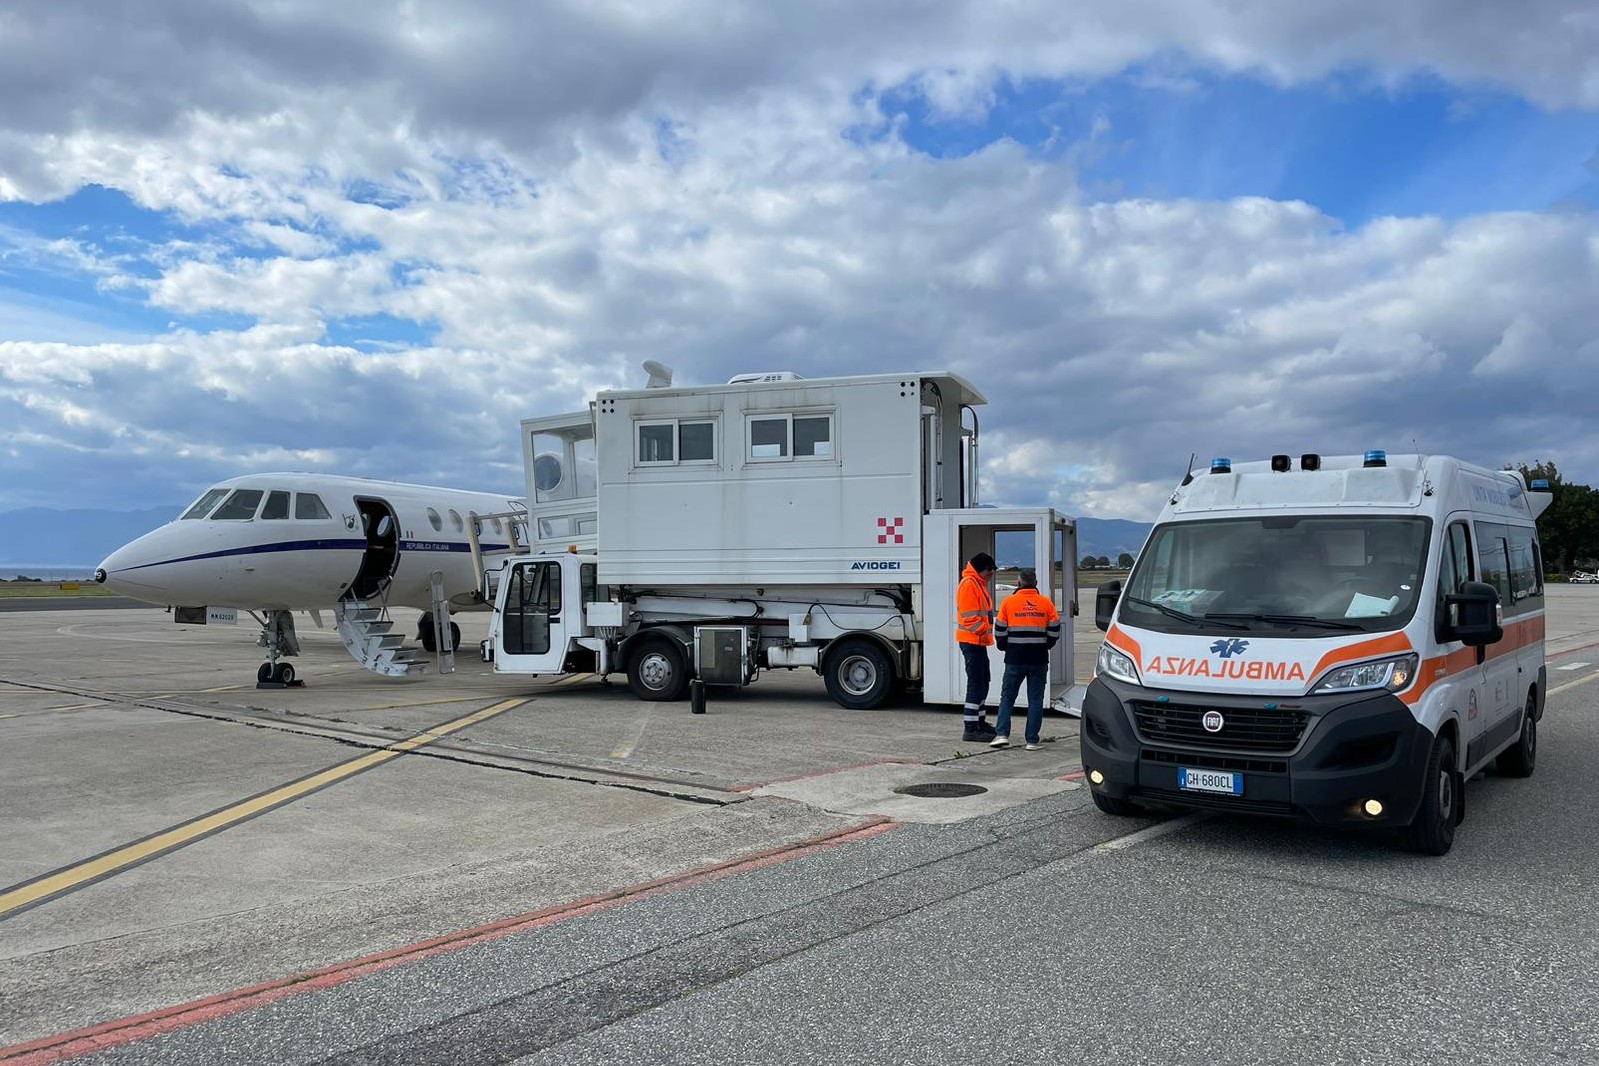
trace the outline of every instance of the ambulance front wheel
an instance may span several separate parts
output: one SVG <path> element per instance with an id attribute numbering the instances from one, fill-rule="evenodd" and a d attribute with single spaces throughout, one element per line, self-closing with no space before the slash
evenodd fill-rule
<path id="1" fill-rule="evenodd" d="M 1145 815 L 1145 811 L 1134 803 L 1112 796 L 1096 790 L 1092 792 L 1092 798 L 1097 808 L 1102 812 L 1109 815 L 1120 817 L 1133 817 Z"/>
<path id="2" fill-rule="evenodd" d="M 890 656 L 880 643 L 868 638 L 845 638 L 830 645 L 823 672 L 828 695 L 839 705 L 848 709 L 873 709 L 882 705 L 893 689 L 894 671 Z"/>
<path id="3" fill-rule="evenodd" d="M 1442 856 L 1451 849 L 1461 810 L 1461 774 L 1457 771 L 1454 741 L 1447 735 L 1440 735 L 1434 741 L 1424 773 L 1421 805 L 1413 821 L 1403 832 L 1406 844 L 1414 851 L 1427 855 Z"/>

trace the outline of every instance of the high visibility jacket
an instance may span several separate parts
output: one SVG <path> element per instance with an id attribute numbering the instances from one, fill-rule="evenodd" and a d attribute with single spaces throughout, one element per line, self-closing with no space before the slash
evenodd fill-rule
<path id="1" fill-rule="evenodd" d="M 993 623 L 994 615 L 994 606 L 987 582 L 982 579 L 974 568 L 968 563 L 963 572 L 956 596 L 956 642 L 988 646 L 994 643 Z"/>
<path id="2" fill-rule="evenodd" d="M 1004 650 L 1006 663 L 1017 665 L 1045 665 L 1048 660 L 1048 652 L 1061 637 L 1061 620 L 1055 605 L 1035 588 L 1021 588 L 1004 600 L 997 613 L 995 635 L 999 647 Z"/>

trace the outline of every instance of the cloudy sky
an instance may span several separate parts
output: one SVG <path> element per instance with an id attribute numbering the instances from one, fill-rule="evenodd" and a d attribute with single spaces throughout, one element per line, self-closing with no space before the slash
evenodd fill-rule
<path id="1" fill-rule="evenodd" d="M 720 383 L 737 371 L 791 369 L 804 376 L 950 367 L 982 387 L 988 501 L 1052 504 L 1071 514 L 1148 519 L 1189 458 L 1365 450 L 1451 452 L 1488 465 L 1553 458 L 1572 480 L 1599 482 L 1599 9 L 1588 0 L 900 0 L 743 4 L 728 0 L 343 0 L 37 0 L 0 13 L 0 508 L 183 504 L 213 480 L 253 470 L 310 469 L 501 490 L 519 487 L 518 419 L 577 408 L 597 387 L 642 385 L 644 358 L 672 365 L 680 382 Z"/>

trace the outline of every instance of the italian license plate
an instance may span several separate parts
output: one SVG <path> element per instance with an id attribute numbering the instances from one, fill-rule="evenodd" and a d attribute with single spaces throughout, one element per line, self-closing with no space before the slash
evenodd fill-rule
<path id="1" fill-rule="evenodd" d="M 1177 773 L 1179 790 L 1194 791 L 1240 796 L 1243 794 L 1243 777 L 1240 773 L 1185 768 L 1179 767 Z"/>

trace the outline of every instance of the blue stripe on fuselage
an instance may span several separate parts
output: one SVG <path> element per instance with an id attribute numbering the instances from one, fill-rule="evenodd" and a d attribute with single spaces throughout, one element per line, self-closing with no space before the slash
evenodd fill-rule
<path id="1" fill-rule="evenodd" d="M 231 548 L 170 559 L 119 569 L 118 574 L 146 568 L 233 556 L 296 551 L 347 550 L 367 550 L 368 544 L 364 538 L 300 540 Z M 465 552 L 470 550 L 470 546 L 463 543 L 416 541 L 401 541 L 400 551 L 436 551 Z M 487 552 L 508 550 L 509 545 L 483 545 L 481 549 Z"/>

